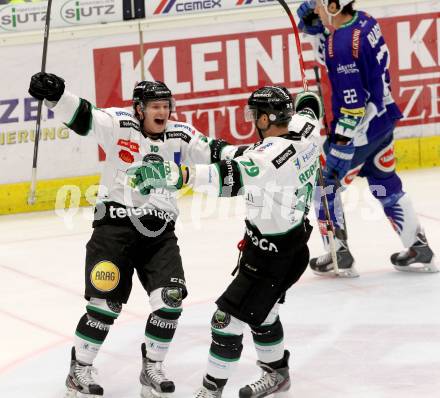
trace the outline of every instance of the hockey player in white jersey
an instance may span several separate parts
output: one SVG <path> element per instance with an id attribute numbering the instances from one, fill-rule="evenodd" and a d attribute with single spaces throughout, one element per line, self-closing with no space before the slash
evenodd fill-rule
<path id="1" fill-rule="evenodd" d="M 120 108 L 96 109 L 90 102 L 67 91 L 63 79 L 53 74 L 38 73 L 31 78 L 29 93 L 34 97 L 45 102 L 68 127 L 81 136 L 93 134 L 106 153 L 95 212 L 93 235 L 87 245 L 85 273 L 85 297 L 88 301 L 85 313 L 78 323 L 71 355 L 71 367 L 66 382 L 67 389 L 66 398 L 79 397 L 103 397 L 103 389 L 95 379 L 92 364 L 112 325 L 129 297 L 132 286 L 132 276 L 135 270 L 150 299 L 151 311 L 145 327 L 145 341 L 142 346 L 141 394 L 144 398 L 166 396 L 175 390 L 174 383 L 165 376 L 162 364 L 174 335 L 182 309 L 182 301 L 187 294 L 179 249 L 174 231 L 174 224 L 178 215 L 175 192 L 162 189 L 152 189 L 142 194 L 127 183 L 131 178 L 127 176 L 127 169 L 137 162 L 149 160 L 183 162 L 187 164 L 218 162 L 221 154 L 234 153 L 237 147 L 228 147 L 224 141 L 209 139 L 189 124 L 169 120 L 174 104 L 171 92 L 164 83 L 143 81 L 136 86 L 133 93 L 133 112 Z"/>
<path id="2" fill-rule="evenodd" d="M 307 92 L 297 95 L 294 106 L 291 97 L 286 88 L 269 86 L 258 89 L 249 97 L 247 114 L 251 116 L 261 140 L 244 151 L 242 155 L 233 159 L 226 159 L 211 165 L 198 165 L 189 168 L 189 174 L 171 162 L 159 163 L 149 162 L 135 171 L 136 183 L 142 188 L 164 187 L 173 188 L 180 185 L 179 180 L 183 177 L 195 191 L 222 196 L 244 195 L 247 210 L 245 234 L 240 246 L 242 250 L 239 258 L 237 275 L 216 303 L 218 307 L 211 320 L 212 338 L 207 369 L 202 386 L 194 395 L 198 398 L 217 398 L 222 396 L 223 389 L 241 355 L 243 334 L 246 324 L 250 326 L 262 374 L 260 379 L 241 388 L 238 395 L 242 398 L 261 397 L 290 389 L 289 366 L 289 353 L 284 347 L 283 328 L 278 314 L 279 304 L 283 302 L 286 290 L 298 280 L 306 268 L 309 260 L 308 240 L 312 229 L 306 217 L 309 209 L 317 176 L 319 147 L 309 136 L 320 133 L 321 102 L 315 94 Z"/>

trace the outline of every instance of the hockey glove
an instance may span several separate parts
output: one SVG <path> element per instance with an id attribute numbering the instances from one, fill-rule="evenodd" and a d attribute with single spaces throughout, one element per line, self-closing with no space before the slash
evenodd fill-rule
<path id="1" fill-rule="evenodd" d="M 164 162 L 145 162 L 141 167 L 135 168 L 130 168 L 127 172 L 128 175 L 134 176 L 134 185 L 138 187 L 141 194 L 146 195 L 150 192 L 151 189 L 161 188 L 172 189 L 180 189 L 183 185 L 183 176 L 181 167 L 172 161 L 166 161 Z"/>
<path id="2" fill-rule="evenodd" d="M 301 114 L 303 112 L 307 114 L 308 112 L 304 109 L 311 109 L 316 119 L 320 120 L 323 115 L 323 107 L 321 99 L 316 93 L 309 91 L 302 91 L 296 95 L 294 103 L 294 109 L 295 113 Z"/>
<path id="3" fill-rule="evenodd" d="M 29 89 L 28 91 L 31 96 L 39 100 L 43 100 L 45 99 L 49 101 L 56 102 L 59 100 L 64 92 L 65 86 L 64 80 L 56 75 L 42 72 L 34 74 L 31 78 Z"/>
<path id="4" fill-rule="evenodd" d="M 324 171 L 324 176 L 327 182 L 334 180 L 335 176 L 339 181 L 345 176 L 350 169 L 352 159 L 354 155 L 355 148 L 352 142 L 345 145 L 340 145 L 333 143 L 330 144 L 329 151 L 327 155 L 326 162 L 326 167 Z"/>
<path id="5" fill-rule="evenodd" d="M 297 14 L 300 20 L 298 25 L 298 29 L 302 32 L 311 35 L 316 35 L 322 33 L 324 33 L 325 29 L 320 18 L 319 18 L 318 14 L 314 13 L 315 1 L 311 0 L 303 2 L 297 10 Z"/>

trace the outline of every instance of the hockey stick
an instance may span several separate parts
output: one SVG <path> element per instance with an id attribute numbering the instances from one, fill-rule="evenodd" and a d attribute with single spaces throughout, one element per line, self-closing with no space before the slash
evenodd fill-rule
<path id="1" fill-rule="evenodd" d="M 34 143 L 34 148 L 32 170 L 31 184 L 28 199 L 28 204 L 32 205 L 35 204 L 36 198 L 35 196 L 36 192 L 37 168 L 38 150 L 40 134 L 41 125 L 41 121 L 42 107 L 43 102 L 41 99 L 38 103 L 36 126 L 35 138 Z M 41 72 L 45 72 L 46 68 L 47 52 L 49 35 L 50 21 L 51 10 L 52 0 L 48 0 L 45 23 L 44 37 L 43 48 L 42 61 Z"/>
<path id="2" fill-rule="evenodd" d="M 330 215 L 327 197 L 325 191 L 322 169 L 320 162 L 319 161 L 318 176 L 319 183 L 323 190 L 322 197 L 326 221 L 326 229 L 329 240 L 329 244 L 335 275 L 339 275 L 339 270 L 336 251 L 334 231 L 330 216 Z M 299 57 L 300 69 L 304 91 L 308 91 L 308 82 L 305 73 L 305 65 L 300 43 L 299 31 L 293 15 L 285 0 L 277 0 L 284 9 L 289 17 L 294 33 L 297 51 Z"/>
<path id="3" fill-rule="evenodd" d="M 319 67 L 315 65 L 313 68 L 314 69 L 316 84 L 317 82 L 318 93 L 321 98 L 323 102 L 323 119 L 325 132 L 327 137 L 330 137 L 330 128 L 327 119 L 327 112 L 326 114 L 323 98 L 324 98 L 322 92 L 321 79 L 319 73 Z M 336 189 L 340 189 L 341 187 L 341 182 L 335 177 L 335 181 Z M 346 235 L 347 233 L 347 229 L 345 220 L 345 216 L 344 219 L 344 229 Z"/>

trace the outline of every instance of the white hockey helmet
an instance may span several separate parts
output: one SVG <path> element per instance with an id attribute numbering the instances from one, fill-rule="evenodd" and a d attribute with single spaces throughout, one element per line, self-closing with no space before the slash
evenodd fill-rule
<path id="1" fill-rule="evenodd" d="M 328 10 L 328 6 L 331 1 L 332 0 L 321 0 L 322 5 L 323 5 L 325 10 L 329 16 L 333 17 L 339 14 L 345 6 L 355 1 L 356 0 L 338 0 L 340 6 L 339 10 L 335 13 L 330 13 Z M 313 1 L 315 0 L 311 0 Z"/>

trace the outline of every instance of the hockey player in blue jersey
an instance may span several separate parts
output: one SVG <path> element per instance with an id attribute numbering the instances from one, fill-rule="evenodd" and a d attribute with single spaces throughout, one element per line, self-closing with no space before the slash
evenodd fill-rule
<path id="1" fill-rule="evenodd" d="M 391 262 L 398 271 L 437 272 L 434 254 L 428 245 L 425 235 L 408 195 L 403 191 L 401 179 L 396 175 L 393 148 L 393 131 L 397 122 L 403 116 L 392 98 L 389 69 L 390 55 L 377 20 L 365 12 L 354 10 L 354 0 L 309 0 L 302 3 L 297 11 L 300 20 L 299 28 L 303 33 L 314 36 L 318 58 L 326 66 L 331 84 L 333 117 L 330 136 L 324 144 L 326 163 L 324 172 L 331 216 L 335 229 L 337 256 L 340 276 L 351 277 L 358 276 L 353 259 L 348 247 L 344 216 L 337 181 L 343 186 L 349 183 L 356 175 L 367 178 L 371 193 L 382 205 L 386 215 L 402 241 L 405 250 L 391 255 Z M 334 270 L 330 252 L 310 260 L 310 266 L 316 274 L 333 274 Z M 321 201 L 316 198 L 318 221 L 323 226 L 325 217 Z M 325 228 L 320 228 L 327 249 L 328 245 Z"/>

